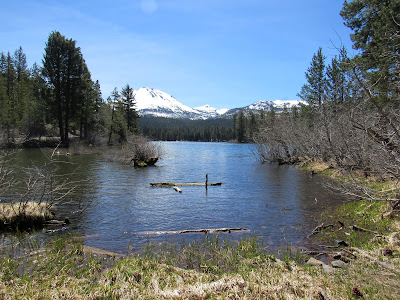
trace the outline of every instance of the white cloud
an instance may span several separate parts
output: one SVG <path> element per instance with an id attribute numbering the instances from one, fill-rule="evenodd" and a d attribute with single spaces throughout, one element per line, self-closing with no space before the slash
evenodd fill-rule
<path id="1" fill-rule="evenodd" d="M 148 14 L 152 14 L 158 9 L 158 5 L 155 0 L 142 0 L 141 3 L 141 8 L 144 13 Z"/>

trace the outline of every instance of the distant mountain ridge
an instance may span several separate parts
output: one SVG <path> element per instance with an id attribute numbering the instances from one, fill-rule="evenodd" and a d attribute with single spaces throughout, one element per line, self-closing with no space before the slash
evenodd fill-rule
<path id="1" fill-rule="evenodd" d="M 278 112 L 283 110 L 286 107 L 290 109 L 293 106 L 298 106 L 302 103 L 306 104 L 305 103 L 304 101 L 296 100 L 261 100 L 244 107 L 236 108 L 231 109 L 224 113 L 224 117 L 232 117 L 233 115 L 241 110 L 245 113 L 247 113 L 251 111 L 259 111 L 261 110 L 268 111 L 273 109 Z"/>
<path id="2" fill-rule="evenodd" d="M 231 118 L 235 112 L 242 110 L 246 113 L 251 110 L 256 111 L 263 109 L 266 111 L 273 109 L 278 111 L 282 110 L 285 106 L 290 107 L 293 105 L 298 105 L 303 101 L 295 100 L 273 100 L 275 101 L 263 100 L 259 101 L 244 107 L 231 109 L 217 109 L 207 104 L 203 106 L 192 108 L 183 104 L 170 95 L 162 91 L 156 89 L 143 87 L 136 90 L 133 93 L 136 103 L 136 109 L 140 115 L 145 115 L 159 117 L 179 119 L 190 119 L 195 120 L 215 118 Z"/>

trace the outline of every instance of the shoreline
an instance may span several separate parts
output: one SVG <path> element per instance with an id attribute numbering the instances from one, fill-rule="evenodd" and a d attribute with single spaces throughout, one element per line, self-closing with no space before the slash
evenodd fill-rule
<path id="1" fill-rule="evenodd" d="M 150 242 L 141 253 L 125 256 L 84 245 L 82 238 L 67 235 L 57 236 L 45 246 L 29 246 L 22 251 L 24 255 L 16 257 L 6 254 L 0 255 L 0 297 L 7 299 L 22 298 L 43 299 L 80 298 L 84 299 L 103 298 L 118 298 L 122 299 L 143 298 L 179 299 L 194 298 L 198 299 L 215 298 L 220 299 L 231 298 L 250 299 L 259 298 L 280 299 L 284 298 L 343 299 L 355 297 L 394 299 L 400 297 L 400 225 L 398 217 L 392 216 L 384 217 L 389 204 L 381 201 L 374 202 L 358 200 L 343 204 L 335 209 L 325 211 L 309 237 L 311 241 L 324 246 L 314 251 L 302 252 L 290 247 L 282 250 L 281 256 L 271 255 L 256 238 L 244 238 L 236 243 L 221 241 L 218 235 L 210 235 L 202 242 L 191 241 L 187 244 L 163 244 L 156 248 Z M 302 167 L 318 176 L 327 176 L 337 180 L 342 179 L 336 170 L 320 164 L 319 168 L 310 165 Z"/>

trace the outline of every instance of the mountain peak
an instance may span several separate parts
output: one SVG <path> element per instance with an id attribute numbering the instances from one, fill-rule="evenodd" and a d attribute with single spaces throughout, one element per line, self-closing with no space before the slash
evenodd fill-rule
<path id="1" fill-rule="evenodd" d="M 140 115 L 149 115 L 158 117 L 192 119 L 204 119 L 220 117 L 224 117 L 228 118 L 241 109 L 246 112 L 251 110 L 256 111 L 263 109 L 267 111 L 273 108 L 277 110 L 281 110 L 286 106 L 289 108 L 294 105 L 299 105 L 303 101 L 295 100 L 262 100 L 241 108 L 227 109 L 217 109 L 207 104 L 196 108 L 192 108 L 183 104 L 167 93 L 159 90 L 147 87 L 143 87 L 133 91 L 136 102 L 136 108 Z"/>

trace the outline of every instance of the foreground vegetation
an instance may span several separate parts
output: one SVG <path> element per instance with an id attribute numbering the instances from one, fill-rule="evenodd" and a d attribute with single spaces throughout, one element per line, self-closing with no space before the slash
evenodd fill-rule
<path id="1" fill-rule="evenodd" d="M 145 298 L 172 299 L 344 299 L 361 296 L 367 299 L 397 299 L 400 295 L 400 223 L 392 219 L 382 219 L 381 215 L 386 210 L 383 203 L 355 202 L 323 218 L 334 217 L 336 212 L 351 224 L 362 214 L 362 220 L 359 226 L 371 231 L 358 232 L 345 224 L 339 232 L 336 228 L 322 229 L 313 238 L 331 245 L 337 245 L 333 240 L 343 233 L 349 246 L 332 246 L 326 256 L 328 262 L 340 254 L 345 265 L 335 268 L 326 268 L 307 262 L 309 257 L 290 248 L 276 256 L 269 254 L 263 246 L 255 237 L 236 242 L 222 241 L 219 236 L 208 236 L 206 240 L 196 241 L 186 244 L 167 244 L 157 245 L 149 243 L 143 253 L 126 256 L 102 252 L 84 246 L 81 239 L 69 236 L 57 237 L 43 248 L 37 239 L 23 235 L 14 243 L 3 249 L 0 258 L 0 296 L 5 299 L 27 298 L 32 299 L 101 299 L 141 299 Z"/>

